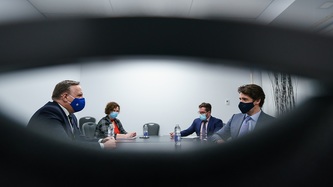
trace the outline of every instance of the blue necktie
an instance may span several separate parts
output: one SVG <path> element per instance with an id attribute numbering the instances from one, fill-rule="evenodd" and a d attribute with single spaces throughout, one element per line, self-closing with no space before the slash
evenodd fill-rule
<path id="1" fill-rule="evenodd" d="M 247 116 L 244 120 L 240 129 L 238 136 L 241 136 L 247 133 L 248 133 L 249 129 L 249 124 L 250 124 L 249 122 L 252 118 L 249 116 Z"/>

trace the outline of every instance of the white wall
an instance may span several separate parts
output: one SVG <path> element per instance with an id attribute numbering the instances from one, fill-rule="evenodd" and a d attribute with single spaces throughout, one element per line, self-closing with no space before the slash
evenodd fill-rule
<path id="1" fill-rule="evenodd" d="M 62 80 L 69 79 L 80 80 L 80 66 L 76 65 L 67 65 L 63 66 L 43 68 L 21 71 L 11 72 L 4 74 L 0 74 L 0 86 L 1 90 L 0 95 L 0 104 L 1 102 L 0 110 L 4 113 L 10 115 L 15 120 L 25 125 L 26 125 L 28 121 L 34 112 L 48 101 L 51 101 L 52 92 L 56 84 Z"/>
<path id="2" fill-rule="evenodd" d="M 66 79 L 80 80 L 86 102 L 86 107 L 75 115 L 79 118 L 85 116 L 93 116 L 98 120 L 104 116 L 104 109 L 107 102 L 114 101 L 118 102 L 122 108 L 119 117 L 127 131 L 135 131 L 142 135 L 142 125 L 147 122 L 156 122 L 161 125 L 160 134 L 165 135 L 172 131 L 175 124 L 179 123 L 182 129 L 187 128 L 198 115 L 198 105 L 202 102 L 208 102 L 212 104 L 212 115 L 221 119 L 226 123 L 233 113 L 240 112 L 237 106 L 239 101 L 237 90 L 238 86 L 252 82 L 263 86 L 267 96 L 263 110 L 272 115 L 275 115 L 274 105 L 270 91 L 272 86 L 263 73 L 247 69 L 243 69 L 222 65 L 213 65 L 191 59 L 153 58 L 138 58 L 134 59 L 113 59 L 108 62 L 96 60 L 84 63 L 14 72 L 0 75 L 0 87 L 2 91 L 0 94 L 1 110 L 25 125 L 35 111 L 51 99 L 51 95 L 55 85 L 59 82 Z M 307 97 L 310 95 L 300 95 L 299 99 Z M 225 105 L 225 100 L 230 100 L 230 105 Z M 303 82 L 297 86 L 301 90 Z M 305 81 L 307 89 L 310 82 Z"/>
<path id="3" fill-rule="evenodd" d="M 181 128 L 187 128 L 198 115 L 198 105 L 203 102 L 208 102 L 212 104 L 212 114 L 226 122 L 232 113 L 238 112 L 238 98 L 237 87 L 242 84 L 249 83 L 249 72 L 245 70 L 241 70 L 223 66 L 213 66 L 202 63 L 192 63 L 184 61 L 165 59 L 140 59 L 124 61 L 119 59 L 109 63 L 92 63 L 82 65 L 82 72 L 81 81 L 87 103 L 85 110 L 79 113 L 78 116 L 90 115 L 99 119 L 105 116 L 104 109 L 107 103 L 111 101 L 116 101 L 121 107 L 120 118 L 127 131 L 135 131 L 142 134 L 142 125 L 147 122 L 156 122 L 160 124 L 160 134 L 165 135 L 172 131 L 175 124 L 180 124 Z M 224 105 L 226 99 L 230 99 L 230 105 Z"/>

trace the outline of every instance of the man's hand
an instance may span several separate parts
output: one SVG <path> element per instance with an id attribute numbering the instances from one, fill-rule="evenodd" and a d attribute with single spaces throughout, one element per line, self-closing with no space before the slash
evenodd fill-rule
<path id="1" fill-rule="evenodd" d="M 114 137 L 107 137 L 103 139 L 102 138 L 101 143 L 105 143 L 107 141 L 111 139 L 114 139 Z"/>
<path id="2" fill-rule="evenodd" d="M 172 133 L 169 133 L 170 135 L 171 140 L 174 136 L 174 132 L 170 132 Z"/>
<path id="3" fill-rule="evenodd" d="M 217 140 L 216 142 L 217 144 L 221 144 L 225 142 L 225 141 L 221 139 L 222 140 Z"/>

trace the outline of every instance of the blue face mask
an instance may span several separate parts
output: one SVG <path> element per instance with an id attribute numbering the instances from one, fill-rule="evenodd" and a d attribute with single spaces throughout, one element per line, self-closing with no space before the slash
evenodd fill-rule
<path id="1" fill-rule="evenodd" d="M 238 106 L 242 113 L 246 113 L 251 110 L 254 106 L 253 102 L 249 103 L 240 102 Z"/>
<path id="2" fill-rule="evenodd" d="M 85 106 L 85 99 L 83 98 L 75 98 L 72 96 L 74 99 L 70 104 L 72 107 L 75 113 L 76 112 L 81 111 Z"/>
<path id="3" fill-rule="evenodd" d="M 111 112 L 109 116 L 111 117 L 109 118 L 115 119 L 117 117 L 118 113 L 119 112 Z"/>
<path id="4" fill-rule="evenodd" d="M 200 116 L 200 120 L 204 121 L 208 118 L 206 118 L 206 114 L 201 114 Z"/>

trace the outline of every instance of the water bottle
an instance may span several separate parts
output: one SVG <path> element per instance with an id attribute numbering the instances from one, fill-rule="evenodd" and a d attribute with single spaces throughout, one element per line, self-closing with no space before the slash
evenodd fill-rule
<path id="1" fill-rule="evenodd" d="M 113 124 L 109 124 L 108 129 L 108 134 L 109 138 L 111 135 L 113 138 L 114 134 Z"/>
<path id="2" fill-rule="evenodd" d="M 143 127 L 143 136 L 146 138 L 150 137 L 148 135 L 148 126 L 146 123 Z"/>
<path id="3" fill-rule="evenodd" d="M 174 138 L 175 144 L 176 146 L 180 146 L 181 144 L 181 129 L 179 125 L 180 124 L 177 124 L 174 129 Z"/>

